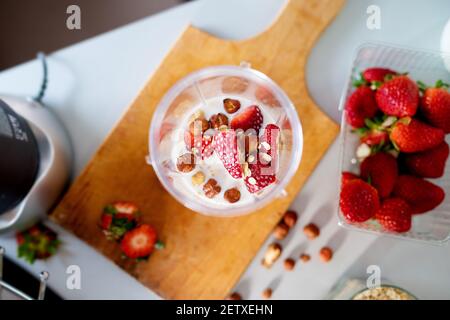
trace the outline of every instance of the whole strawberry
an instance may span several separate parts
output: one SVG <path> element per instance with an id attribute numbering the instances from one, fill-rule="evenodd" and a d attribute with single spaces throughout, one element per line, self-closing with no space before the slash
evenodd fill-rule
<path id="1" fill-rule="evenodd" d="M 413 214 L 420 214 L 432 210 L 441 204 L 445 197 L 445 193 L 443 189 L 432 183 L 421 178 L 408 175 L 401 175 L 398 179 L 394 188 L 393 195 L 400 198 L 404 199 L 411 207 Z"/>
<path id="2" fill-rule="evenodd" d="M 340 196 L 340 208 L 342 213 L 346 220 L 352 223 L 359 222 L 363 222 L 373 217 L 379 209 L 380 204 L 377 190 L 367 183 L 361 180 L 357 179 L 348 182 L 342 185 Z"/>
<path id="3" fill-rule="evenodd" d="M 414 116 L 416 114 L 419 102 L 419 89 L 416 83 L 406 76 L 397 76 L 381 85 L 376 92 L 376 101 L 380 109 L 387 115 L 402 117 Z"/>
<path id="4" fill-rule="evenodd" d="M 361 86 L 354 91 L 349 98 L 345 106 L 347 122 L 354 128 L 360 128 L 365 126 L 365 119 L 374 117 L 378 111 L 378 108 L 376 104 L 374 92 L 367 86 Z"/>
<path id="5" fill-rule="evenodd" d="M 450 133 L 450 94 L 447 89 L 448 85 L 442 83 L 442 81 L 438 81 L 435 88 L 426 88 L 421 99 L 421 103 L 420 108 L 421 113 L 424 117 L 430 124 L 434 126 L 442 129 L 446 133 Z"/>
<path id="6" fill-rule="evenodd" d="M 390 138 L 391 140 L 401 152 L 410 153 L 419 152 L 434 148 L 443 142 L 445 137 L 444 130 L 430 126 L 416 119 L 405 118 L 398 121 L 394 126 L 390 134 Z"/>
<path id="7" fill-rule="evenodd" d="M 361 176 L 365 181 L 370 181 L 371 185 L 377 189 L 378 193 L 381 198 L 385 198 L 389 196 L 393 189 L 397 179 L 398 175 L 398 167 L 396 158 L 389 154 L 382 152 L 380 152 L 366 158 L 361 164 L 360 171 L 361 169 Z"/>
<path id="8" fill-rule="evenodd" d="M 381 206 L 379 210 L 375 216 L 378 222 L 382 225 L 385 230 L 396 232 L 406 232 L 410 230 L 411 226 L 411 218 L 412 212 L 410 207 L 408 203 L 404 200 L 400 198 L 388 198 L 382 202 Z"/>
<path id="9" fill-rule="evenodd" d="M 410 173 L 420 177 L 431 178 L 438 178 L 443 176 L 447 159 L 449 155 L 449 146 L 445 141 L 436 147 L 423 152 L 411 154 L 406 154 L 404 158 L 404 162 L 406 167 Z"/>
<path id="10" fill-rule="evenodd" d="M 376 67 L 374 68 L 370 68 L 366 69 L 363 73 L 363 76 L 364 80 L 370 83 L 381 83 L 385 81 L 388 75 L 397 75 L 397 72 L 394 71 L 390 69 L 384 68 L 380 68 Z"/>
<path id="11" fill-rule="evenodd" d="M 349 172 L 342 172 L 341 179 L 341 185 L 343 185 L 349 182 L 350 181 L 357 180 L 355 179 L 360 179 L 360 177 L 353 173 Z"/>

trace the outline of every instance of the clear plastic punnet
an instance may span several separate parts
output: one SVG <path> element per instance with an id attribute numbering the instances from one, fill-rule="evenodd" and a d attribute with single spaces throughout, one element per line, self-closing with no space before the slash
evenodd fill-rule
<path id="1" fill-rule="evenodd" d="M 302 154 L 303 144 L 302 127 L 296 111 L 294 105 L 280 87 L 264 74 L 251 68 L 248 63 L 243 63 L 239 66 L 232 66 L 228 65 L 207 67 L 189 74 L 180 80 L 167 92 L 158 105 L 151 122 L 149 136 L 149 154 L 148 163 L 151 164 L 165 189 L 177 200 L 185 206 L 197 212 L 204 214 L 225 217 L 246 214 L 257 210 L 275 199 L 286 195 L 285 188 L 298 168 Z M 206 198 L 202 192 L 201 186 L 192 187 L 189 182 L 193 175 L 197 173 L 196 169 L 191 172 L 184 173 L 177 170 L 176 155 L 182 153 L 183 134 L 186 130 L 186 123 L 200 110 L 210 116 L 210 112 L 217 112 L 217 105 L 227 98 L 241 100 L 242 108 L 234 114 L 227 114 L 230 120 L 249 105 L 257 105 L 262 111 L 264 118 L 269 120 L 280 128 L 278 142 L 278 158 L 275 176 L 275 182 L 255 193 L 249 193 L 245 189 L 242 181 L 228 179 L 219 193 L 212 199 Z M 233 204 L 224 200 L 224 192 L 229 187 L 226 183 L 241 185 L 241 199 Z M 222 184 L 220 175 L 224 172 L 223 164 L 218 165 L 212 156 L 205 165 L 213 167 L 222 166 L 222 171 L 212 177 Z M 222 112 L 226 114 L 222 106 Z"/>
<path id="2" fill-rule="evenodd" d="M 383 44 L 372 43 L 362 45 L 357 49 L 348 83 L 341 98 L 339 107 L 342 112 L 340 143 L 340 172 L 347 171 L 358 173 L 360 164 L 356 157 L 356 150 L 360 144 L 358 135 L 352 132 L 352 127 L 345 122 L 346 114 L 344 108 L 348 98 L 353 91 L 352 84 L 352 79 L 365 69 L 371 67 L 379 67 L 391 69 L 401 73 L 407 72 L 410 77 L 416 81 L 420 80 L 429 85 L 434 85 L 438 79 L 450 84 L 450 74 L 444 65 L 450 61 L 450 55 L 439 52 L 429 52 Z M 445 173 L 443 177 L 436 179 L 426 179 L 444 189 L 446 196 L 443 203 L 430 212 L 413 215 L 412 226 L 409 232 L 401 233 L 386 232 L 374 218 L 362 223 L 348 223 L 343 216 L 337 202 L 337 209 L 341 225 L 351 229 L 365 231 L 378 234 L 384 234 L 405 239 L 416 240 L 436 244 L 446 243 L 450 238 L 450 159 L 446 164 Z M 450 135 L 446 135 L 446 142 L 450 144 Z"/>

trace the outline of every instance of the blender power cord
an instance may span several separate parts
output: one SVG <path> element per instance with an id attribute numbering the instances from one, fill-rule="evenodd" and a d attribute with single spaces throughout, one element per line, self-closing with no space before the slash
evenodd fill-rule
<path id="1" fill-rule="evenodd" d="M 48 82 L 48 70 L 46 58 L 45 54 L 43 52 L 39 52 L 37 55 L 37 59 L 41 60 L 43 71 L 43 76 L 40 89 L 38 93 L 33 99 L 37 102 L 42 102 L 43 97 L 44 97 Z"/>

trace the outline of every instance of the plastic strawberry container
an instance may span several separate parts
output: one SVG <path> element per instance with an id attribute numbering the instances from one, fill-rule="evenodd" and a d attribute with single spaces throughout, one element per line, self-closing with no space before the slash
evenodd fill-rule
<path id="1" fill-rule="evenodd" d="M 251 68 L 249 64 L 243 63 L 239 66 L 228 65 L 207 67 L 186 75 L 170 88 L 158 105 L 151 122 L 149 134 L 149 155 L 147 161 L 153 168 L 157 176 L 164 187 L 176 200 L 191 210 L 207 215 L 227 217 L 250 213 L 266 205 L 278 197 L 286 196 L 285 188 L 298 168 L 301 159 L 303 143 L 302 127 L 293 103 L 277 84 L 264 74 Z M 260 106 L 262 104 L 269 106 L 265 111 L 280 129 L 281 136 L 279 154 L 278 168 L 275 182 L 249 198 L 230 204 L 216 203 L 207 199 L 201 195 L 201 188 L 196 193 L 184 185 L 171 155 L 171 149 L 173 145 L 179 143 L 182 138 L 180 124 L 201 105 L 207 111 L 211 104 L 211 99 L 226 97 L 234 99 L 244 99 Z M 224 198 L 224 186 L 217 196 L 218 200 Z"/>
<path id="2" fill-rule="evenodd" d="M 342 112 L 340 140 L 340 172 L 348 171 L 358 174 L 360 163 L 356 156 L 356 150 L 360 143 L 358 135 L 352 132 L 352 127 L 347 124 L 345 106 L 347 99 L 354 90 L 352 86 L 352 80 L 362 71 L 370 67 L 380 67 L 392 69 L 401 73 L 406 72 L 415 81 L 419 80 L 429 85 L 433 84 L 440 79 L 450 84 L 450 73 L 445 67 L 445 62 L 450 63 L 450 55 L 439 52 L 422 51 L 408 48 L 375 43 L 361 45 L 356 51 L 350 75 L 340 101 L 339 108 Z M 442 244 L 450 240 L 450 158 L 446 164 L 445 173 L 443 177 L 436 179 L 426 179 L 444 189 L 446 196 L 442 204 L 433 210 L 423 214 L 413 215 L 412 226 L 409 232 L 401 233 L 395 233 L 384 230 L 374 218 L 362 223 L 350 223 L 346 221 L 340 209 L 338 200 L 337 207 L 340 225 L 347 228 L 371 233 L 387 235 L 400 238 L 438 244 Z M 450 135 L 446 134 L 446 142 L 450 144 Z M 341 185 L 339 179 L 339 190 Z"/>

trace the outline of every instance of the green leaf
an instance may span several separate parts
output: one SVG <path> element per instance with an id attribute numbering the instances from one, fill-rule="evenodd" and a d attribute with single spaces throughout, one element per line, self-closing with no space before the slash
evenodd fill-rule
<path id="1" fill-rule="evenodd" d="M 154 247 L 158 250 L 161 250 L 165 248 L 165 244 L 161 241 L 158 240 L 155 245 Z"/>
<path id="2" fill-rule="evenodd" d="M 110 205 L 108 205 L 104 207 L 104 211 L 105 213 L 109 213 L 113 215 L 114 215 L 118 212 L 117 211 L 114 206 Z"/>

